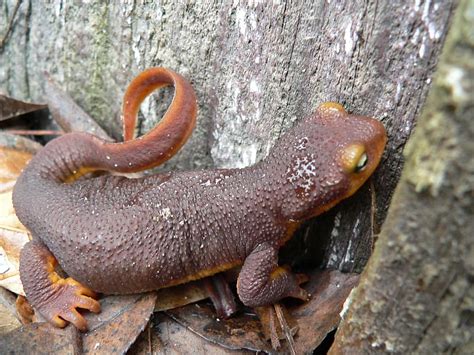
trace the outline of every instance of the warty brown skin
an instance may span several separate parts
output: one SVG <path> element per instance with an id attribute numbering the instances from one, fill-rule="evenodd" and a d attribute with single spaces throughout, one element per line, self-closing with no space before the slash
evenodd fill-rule
<path id="1" fill-rule="evenodd" d="M 208 170 L 159 174 L 136 179 L 108 175 L 77 181 L 77 176 L 90 170 L 137 171 L 155 165 L 154 158 L 169 157 L 184 143 L 194 125 L 195 97 L 191 87 L 182 77 L 166 69 L 153 68 L 135 79 L 125 97 L 125 105 L 133 103 L 131 110 L 124 107 L 124 116 L 129 125 L 125 130 L 129 133 L 141 100 L 162 83 L 174 85 L 177 93 L 165 121 L 144 138 L 121 143 L 107 143 L 91 135 L 75 133 L 54 140 L 35 156 L 17 181 L 13 197 L 17 216 L 31 232 L 34 240 L 25 247 L 21 256 L 20 272 L 26 294 L 31 303 L 52 323 L 63 327 L 68 320 L 83 330 L 88 326 L 75 307 L 97 311 L 101 309 L 90 290 L 110 294 L 135 293 L 167 287 L 207 276 L 243 264 L 237 283 L 239 298 L 249 306 L 268 305 L 288 296 L 307 299 L 307 293 L 299 287 L 299 280 L 289 271 L 278 266 L 277 251 L 290 237 L 296 227 L 303 221 L 321 213 L 355 192 L 372 173 L 380 160 L 386 141 L 385 130 L 379 122 L 370 118 L 347 114 L 340 105 L 332 103 L 323 104 L 313 115 L 301 121 L 278 141 L 266 159 L 249 168 Z M 169 138 L 174 116 L 191 122 L 171 134 L 182 137 L 165 149 L 155 149 L 152 143 L 163 134 Z M 71 279 L 61 279 L 54 272 L 54 256 Z M 365 164 L 359 172 L 357 166 L 363 159 Z M 137 159 L 131 156 L 141 149 Z M 134 134 L 126 133 L 127 140 Z"/>

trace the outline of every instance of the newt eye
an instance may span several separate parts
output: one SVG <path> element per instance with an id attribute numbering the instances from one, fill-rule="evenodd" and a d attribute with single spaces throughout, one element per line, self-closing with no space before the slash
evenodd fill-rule
<path id="1" fill-rule="evenodd" d="M 347 173 L 358 173 L 364 170 L 368 163 L 368 157 L 366 153 L 364 145 L 360 144 L 354 144 L 345 148 L 342 154 L 342 166 Z"/>
<path id="2" fill-rule="evenodd" d="M 355 172 L 359 172 L 365 169 L 367 165 L 368 161 L 368 157 L 366 153 L 364 152 L 357 163 L 355 168 Z"/>

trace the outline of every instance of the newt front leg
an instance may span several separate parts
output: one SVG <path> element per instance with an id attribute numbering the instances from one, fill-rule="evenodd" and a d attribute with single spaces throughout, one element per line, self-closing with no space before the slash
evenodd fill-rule
<path id="1" fill-rule="evenodd" d="M 55 258 L 43 243 L 39 241 L 32 240 L 23 247 L 20 257 L 20 275 L 24 290 L 28 299 L 44 318 L 59 327 L 65 327 L 67 322 L 71 322 L 79 329 L 83 331 L 87 331 L 87 323 L 83 316 L 78 312 L 76 308 L 86 309 L 96 313 L 100 311 L 100 303 L 94 299 L 95 293 L 78 282 L 71 278 L 62 278 L 56 273 L 55 269 L 57 262 Z"/>
<path id="2" fill-rule="evenodd" d="M 262 243 L 257 246 L 245 260 L 237 281 L 237 290 L 239 297 L 246 306 L 253 307 L 263 306 L 275 303 L 281 299 L 287 297 L 292 297 L 307 301 L 309 297 L 308 293 L 298 285 L 305 279 L 299 275 L 293 274 L 285 268 L 278 266 L 278 249 L 267 243 Z"/>

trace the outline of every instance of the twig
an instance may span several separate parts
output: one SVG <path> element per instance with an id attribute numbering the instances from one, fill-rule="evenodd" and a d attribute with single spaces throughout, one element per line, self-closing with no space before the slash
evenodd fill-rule
<path id="1" fill-rule="evenodd" d="M 34 135 L 38 136 L 49 135 L 61 135 L 65 134 L 65 132 L 54 130 L 22 130 L 9 129 L 3 131 L 10 134 L 21 135 Z"/>
<path id="2" fill-rule="evenodd" d="M 295 355 L 296 355 L 295 346 L 295 345 L 292 333 L 286 320 L 282 309 L 280 304 L 276 303 L 274 306 L 275 312 L 277 316 L 282 330 L 288 342 L 290 353 L 290 354 Z"/>
<path id="3" fill-rule="evenodd" d="M 279 340 L 278 332 L 276 328 L 276 324 L 275 315 L 271 306 L 268 306 L 269 321 L 270 333 L 270 338 L 273 349 L 277 350 L 280 348 L 281 344 Z"/>
<path id="4" fill-rule="evenodd" d="M 14 8 L 13 13 L 7 26 L 6 31 L 3 37 L 0 42 L 0 50 L 2 50 L 10 33 L 11 33 L 13 27 L 13 23 L 17 13 L 20 5 L 21 5 L 21 0 L 17 0 L 17 1 Z"/>

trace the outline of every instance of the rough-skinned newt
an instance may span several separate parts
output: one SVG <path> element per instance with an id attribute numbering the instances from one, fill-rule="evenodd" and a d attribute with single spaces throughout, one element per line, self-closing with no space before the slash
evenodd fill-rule
<path id="1" fill-rule="evenodd" d="M 150 291 L 209 276 L 242 264 L 237 283 L 238 295 L 243 303 L 252 307 L 271 304 L 285 297 L 294 297 L 306 300 L 308 295 L 299 285 L 301 279 L 285 268 L 278 266 L 278 251 L 303 221 L 320 214 L 354 193 L 374 171 L 380 160 L 386 141 L 384 126 L 373 118 L 349 114 L 337 103 L 323 103 L 312 115 L 299 122 L 279 139 L 266 158 L 254 165 L 243 169 L 217 169 L 164 173 L 134 179 L 121 176 L 107 175 L 77 179 L 90 171 L 137 172 L 160 164 L 175 154 L 188 138 L 194 128 L 197 111 L 196 98 L 192 86 L 181 76 L 165 68 L 153 68 L 143 72 L 133 80 L 125 94 L 123 107 L 125 142 L 112 143 L 86 133 L 70 133 L 51 141 L 31 161 L 22 173 L 15 186 L 13 196 L 14 207 L 19 218 L 32 234 L 32 239 L 22 250 L 20 260 L 20 275 L 28 300 L 50 322 L 61 327 L 70 322 L 83 331 L 88 325 L 76 308 L 97 312 L 101 309 L 94 293 L 123 294 Z M 140 103 L 156 88 L 173 84 L 175 91 L 174 99 L 160 123 L 148 133 L 139 138 L 132 137 Z M 62 278 L 55 270 L 57 262 L 70 277 Z"/>

